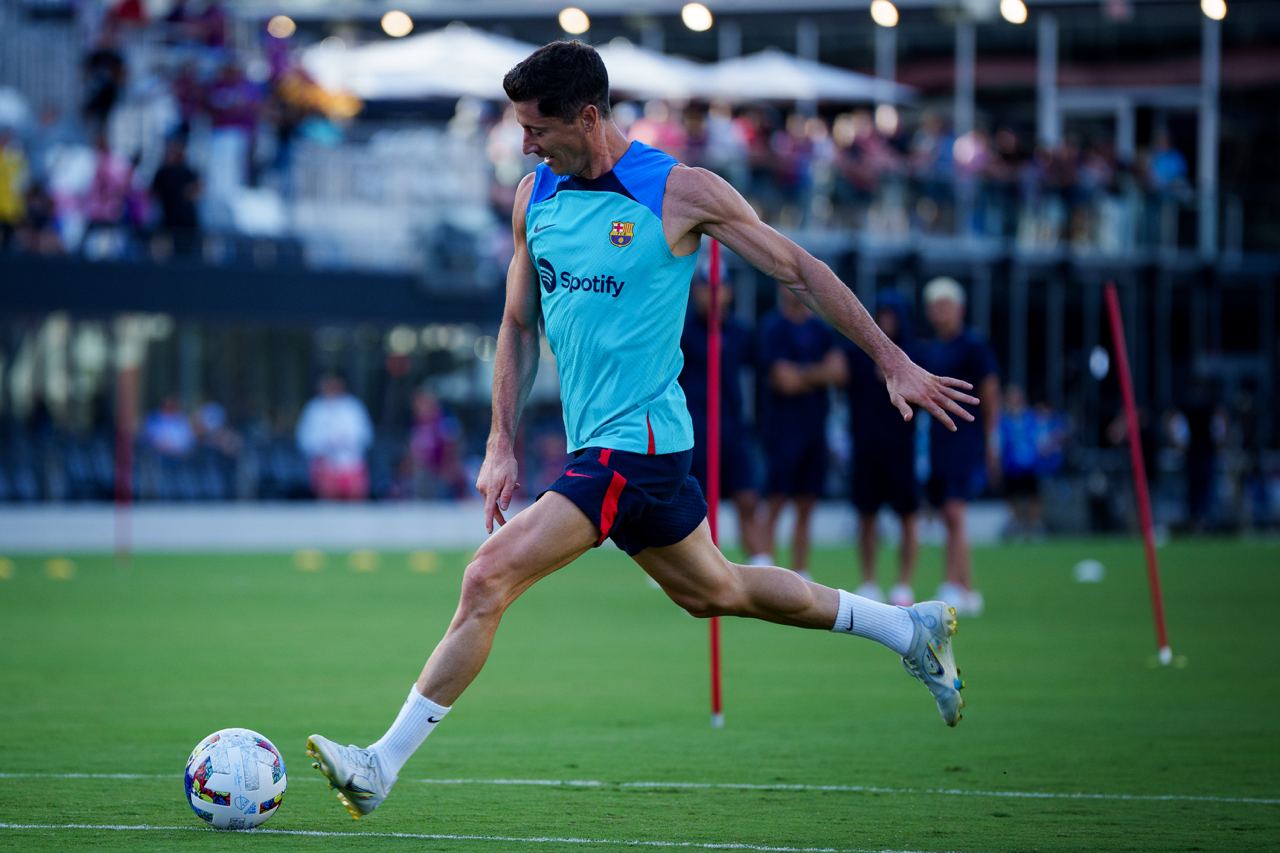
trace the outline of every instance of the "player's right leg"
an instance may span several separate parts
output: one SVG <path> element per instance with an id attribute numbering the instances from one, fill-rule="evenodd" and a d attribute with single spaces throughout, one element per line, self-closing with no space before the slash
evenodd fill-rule
<path id="1" fill-rule="evenodd" d="M 571 562 L 595 544 L 600 534 L 594 524 L 566 496 L 549 491 L 535 504 L 512 518 L 481 546 L 464 572 L 458 608 L 444 636 L 433 652 L 390 729 L 370 747 L 343 746 L 318 734 L 308 738 L 306 750 L 354 819 L 372 811 L 385 799 L 401 768 L 484 666 L 504 610 L 535 582 Z"/>
<path id="2" fill-rule="evenodd" d="M 890 606 L 805 580 L 793 572 L 781 568 L 740 566 L 727 560 L 712 541 L 705 519 L 696 529 L 674 545 L 647 548 L 633 554 L 633 558 L 674 601 L 696 617 L 740 616 L 804 628 L 821 629 L 875 640 L 899 654 L 909 673 L 930 689 L 944 722 L 954 727 L 960 717 L 962 684 L 950 644 L 956 629 L 955 611 L 943 601 L 924 602 L 908 608 Z"/>

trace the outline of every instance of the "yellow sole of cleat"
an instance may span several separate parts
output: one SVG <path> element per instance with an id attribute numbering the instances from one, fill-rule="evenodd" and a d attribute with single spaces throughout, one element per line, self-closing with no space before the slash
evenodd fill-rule
<path id="1" fill-rule="evenodd" d="M 341 791 L 337 791 L 336 795 L 338 799 L 346 809 L 352 818 L 357 821 L 361 819 L 362 815 L 359 811 Z"/>
<path id="2" fill-rule="evenodd" d="M 336 785 L 331 771 L 312 741 L 308 738 L 306 749 L 307 755 L 313 759 L 312 766 L 324 775 L 329 785 L 330 789 L 335 791 L 338 799 L 353 819 L 359 821 L 362 816 L 359 811 Z"/>

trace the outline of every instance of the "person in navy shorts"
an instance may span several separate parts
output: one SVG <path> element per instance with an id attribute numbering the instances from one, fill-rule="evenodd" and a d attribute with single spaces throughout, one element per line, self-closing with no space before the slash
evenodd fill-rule
<path id="1" fill-rule="evenodd" d="M 974 331 L 965 327 L 965 292 L 953 278 L 938 277 L 929 282 L 924 289 L 927 316 L 937 339 L 921 352 L 921 361 L 928 369 L 965 380 L 977 389 L 981 400 L 979 421 L 958 423 L 955 431 L 932 429 L 930 433 L 930 475 L 925 488 L 929 502 L 940 511 L 946 528 L 945 577 L 937 595 L 961 612 L 976 616 L 983 608 L 982 595 L 974 590 L 966 526 L 966 506 L 980 494 L 987 482 L 998 486 L 1000 478 L 998 435 L 1001 402 L 997 363 L 989 344 Z"/>
<path id="2" fill-rule="evenodd" d="M 779 289 L 778 307 L 763 320 L 761 334 L 761 369 L 766 390 L 762 434 L 767 462 L 767 541 L 772 549 L 778 519 L 788 502 L 794 502 L 795 514 L 791 566 L 803 576 L 808 576 L 809 534 L 813 509 L 821 496 L 829 464 L 826 430 L 830 387 L 843 384 L 846 370 L 845 360 L 829 327 L 784 287 Z"/>
<path id="3" fill-rule="evenodd" d="M 741 545 L 753 565 L 770 565 L 759 513 L 759 496 L 744 409 L 742 373 L 755 357 L 751 333 L 731 313 L 733 289 L 727 286 L 720 289 L 719 308 L 721 331 L 720 494 L 731 499 L 737 514 Z M 708 492 L 707 453 L 708 361 L 708 321 L 711 299 L 707 262 L 700 264 L 693 278 L 690 303 L 681 340 L 684 363 L 679 380 L 685 394 L 693 425 L 694 443 L 691 473 L 698 481 L 704 493 Z M 721 262 L 721 282 L 727 282 L 727 268 Z"/>
<path id="4" fill-rule="evenodd" d="M 863 583 L 855 593 L 876 600 L 885 600 L 876 578 L 877 516 L 882 506 L 888 505 L 900 520 L 901 538 L 898 580 L 890 590 L 889 603 L 902 607 L 915 603 L 912 582 L 918 550 L 917 513 L 920 505 L 919 486 L 915 472 L 916 424 L 884 410 L 883 402 L 888 392 L 882 372 L 866 354 L 852 345 L 844 347 L 848 366 L 849 421 L 852 449 L 852 500 L 858 515 L 858 554 Z M 874 317 L 886 335 L 910 355 L 919 350 L 911 331 L 910 311 L 902 298 L 894 292 L 880 295 Z"/>

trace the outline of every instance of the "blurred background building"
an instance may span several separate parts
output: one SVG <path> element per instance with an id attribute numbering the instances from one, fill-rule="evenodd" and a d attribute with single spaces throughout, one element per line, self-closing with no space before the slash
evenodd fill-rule
<path id="1" fill-rule="evenodd" d="M 826 261 L 867 302 L 896 291 L 922 322 L 924 281 L 947 274 L 966 289 L 971 323 L 992 343 L 1010 398 L 1004 457 L 1021 484 L 1036 477 L 1040 503 L 1020 504 L 1010 531 L 1117 529 L 1128 523 L 1127 459 L 1101 295 L 1107 280 L 1120 286 L 1160 519 L 1190 529 L 1264 528 L 1280 521 L 1280 425 L 1276 418 L 1280 185 L 1280 7 L 1264 0 L 996 0 L 868 2 L 733 0 L 706 4 L 602 0 L 578 9 L 548 2 L 304 0 L 10 0 L 0 11 L 0 502 L 110 501 L 126 481 L 138 500 L 309 500 L 316 482 L 296 429 L 321 376 L 338 373 L 373 427 L 363 453 L 370 500 L 466 497 L 487 436 L 490 370 L 511 243 L 510 208 L 518 180 L 533 167 L 499 86 L 503 72 L 544 41 L 573 35 L 599 46 L 613 80 L 616 119 L 629 135 L 726 176 L 769 221 Z M 564 450 L 552 356 L 545 350 L 520 445 L 530 495 L 555 476 Z M 735 315 L 750 330 L 774 306 L 775 284 L 730 257 Z M 837 394 L 830 427 L 832 454 L 848 458 L 848 407 Z M 747 415 L 755 416 L 761 377 L 745 375 Z M 847 492 L 847 477 L 833 474 L 829 496 Z"/>

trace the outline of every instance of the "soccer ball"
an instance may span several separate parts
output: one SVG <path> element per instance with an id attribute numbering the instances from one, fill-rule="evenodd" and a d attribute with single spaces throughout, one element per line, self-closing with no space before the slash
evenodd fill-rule
<path id="1" fill-rule="evenodd" d="M 184 777 L 184 793 L 190 806 L 197 816 L 219 830 L 249 829 L 261 825 L 275 814 L 282 800 L 287 784 L 284 761 L 276 747 L 261 734 L 245 728 L 226 728 L 207 736 L 193 750 L 187 762 Z"/>

